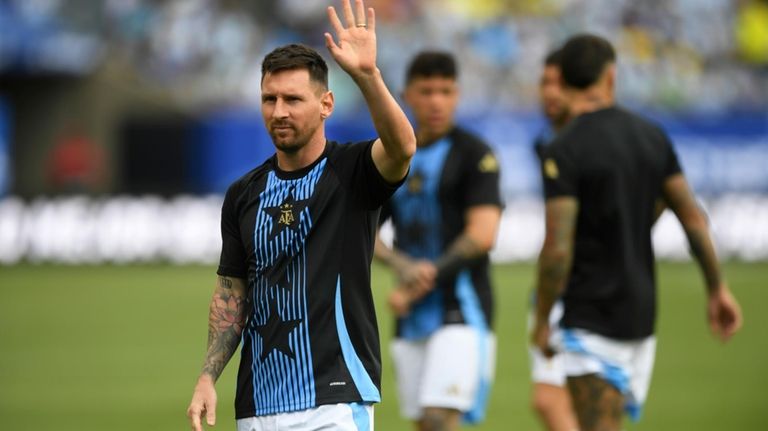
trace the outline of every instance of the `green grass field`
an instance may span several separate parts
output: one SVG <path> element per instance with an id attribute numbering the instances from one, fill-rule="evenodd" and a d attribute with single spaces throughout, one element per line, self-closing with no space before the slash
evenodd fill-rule
<path id="1" fill-rule="evenodd" d="M 187 430 L 185 411 L 203 357 L 207 326 L 207 307 L 214 280 L 214 267 L 179 267 L 155 265 L 77 267 L 26 265 L 0 268 L 0 430 Z M 644 419 L 639 424 L 626 426 L 631 430 L 764 430 L 768 425 L 768 405 L 764 395 L 768 384 L 768 313 L 759 310 L 768 304 L 768 264 L 726 264 L 726 274 L 745 312 L 745 327 L 729 345 L 722 345 L 709 336 L 704 319 L 704 297 L 699 275 L 692 264 L 663 264 L 659 266 L 660 295 L 659 342 L 656 368 Z M 487 421 L 476 430 L 535 430 L 539 427 L 528 406 L 529 389 L 525 327 L 527 296 L 533 281 L 532 265 L 496 266 L 498 355 L 497 378 L 493 389 Z M 373 268 L 384 355 L 383 403 L 376 407 L 377 430 L 407 430 L 409 425 L 398 418 L 391 363 L 386 346 L 392 332 L 391 319 L 382 302 L 391 277 L 383 268 Z M 231 363 L 219 382 L 219 424 L 215 429 L 234 430 L 232 402 L 235 368 Z"/>

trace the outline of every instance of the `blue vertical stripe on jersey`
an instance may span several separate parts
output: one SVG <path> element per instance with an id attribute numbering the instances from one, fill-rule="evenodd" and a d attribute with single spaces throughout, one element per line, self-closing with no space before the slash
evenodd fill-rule
<path id="1" fill-rule="evenodd" d="M 413 257 L 434 260 L 442 254 L 443 244 L 441 221 L 442 211 L 439 198 L 441 177 L 446 158 L 452 145 L 451 140 L 446 137 L 424 148 L 418 150 L 411 162 L 409 181 L 413 181 L 415 177 L 420 177 L 422 182 L 418 190 L 412 190 L 407 183 L 396 191 L 392 198 L 397 246 Z M 433 290 L 414 307 L 409 314 L 400 320 L 400 336 L 407 339 L 420 339 L 429 336 L 442 325 L 444 308 L 442 294 L 437 290 Z M 417 237 L 410 241 L 414 229 L 419 229 Z"/>
<path id="2" fill-rule="evenodd" d="M 380 402 L 381 398 L 378 390 L 356 352 L 350 338 L 345 321 L 342 305 L 341 296 L 341 276 L 339 275 L 337 279 L 335 302 L 335 315 L 337 331 L 343 357 L 348 370 L 358 391 L 365 402 Z"/>
<path id="3" fill-rule="evenodd" d="M 393 204 L 396 238 L 399 247 L 411 256 L 433 260 L 442 254 L 443 241 L 441 227 L 442 210 L 439 201 L 439 187 L 444 164 L 451 147 L 451 141 L 446 137 L 426 147 L 418 150 L 411 161 L 409 178 L 404 186 L 400 187 L 393 196 Z M 408 230 L 416 226 L 420 228 L 418 241 L 409 242 Z M 414 191 L 411 186 L 411 182 L 420 178 L 422 183 Z"/>
<path id="4" fill-rule="evenodd" d="M 456 286 L 455 290 L 457 299 L 464 319 L 467 324 L 479 330 L 488 331 L 488 326 L 481 305 L 480 301 L 474 288 L 469 270 L 463 270 L 458 275 L 456 279 Z"/>
<path id="5" fill-rule="evenodd" d="M 308 319 L 306 264 L 306 239 L 312 227 L 310 208 L 306 206 L 300 214 L 295 214 L 299 221 L 297 230 L 286 228 L 270 239 L 275 220 L 263 209 L 280 205 L 291 192 L 297 201 L 310 199 L 326 165 L 326 160 L 322 160 L 302 178 L 281 181 L 272 171 L 268 175 L 266 185 L 260 196 L 254 231 L 255 256 L 257 277 L 253 280 L 252 298 L 253 310 L 247 331 L 252 347 L 251 368 L 254 389 L 253 398 L 256 416 L 313 408 L 316 404 Z M 301 320 L 300 324 L 288 335 L 288 344 L 294 356 L 294 360 L 277 350 L 270 352 L 262 361 L 261 357 L 265 344 L 254 328 L 264 324 L 270 315 L 275 313 L 283 320 Z M 281 255 L 287 256 L 287 261 L 283 260 L 289 289 L 269 284 L 268 269 L 276 264 Z M 271 310 L 273 304 L 277 309 Z"/>
<path id="6" fill-rule="evenodd" d="M 400 329 L 400 336 L 405 339 L 412 340 L 416 340 L 426 338 L 443 325 L 443 292 L 439 289 L 434 289 L 412 307 L 409 315 L 402 319 Z"/>
<path id="7" fill-rule="evenodd" d="M 457 277 L 455 293 L 465 322 L 478 333 L 479 365 L 478 371 L 479 375 L 479 386 L 472 407 L 464 414 L 463 419 L 466 423 L 478 423 L 484 419 L 490 388 L 490 383 L 487 377 L 491 374 L 488 369 L 489 363 L 489 346 L 491 334 L 478 297 L 468 270 L 462 270 Z"/>

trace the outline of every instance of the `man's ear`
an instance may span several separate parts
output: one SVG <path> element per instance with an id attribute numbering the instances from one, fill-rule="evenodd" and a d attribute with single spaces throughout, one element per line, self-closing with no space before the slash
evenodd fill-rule
<path id="1" fill-rule="evenodd" d="M 334 96 L 332 91 L 328 90 L 322 95 L 321 100 L 321 118 L 324 120 L 331 116 L 333 112 L 334 106 Z"/>

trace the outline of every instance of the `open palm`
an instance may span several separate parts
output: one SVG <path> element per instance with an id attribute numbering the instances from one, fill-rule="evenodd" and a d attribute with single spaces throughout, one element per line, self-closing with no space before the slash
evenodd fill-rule
<path id="1" fill-rule="evenodd" d="M 354 13 L 349 0 L 343 0 L 342 7 L 346 27 L 341 21 L 335 10 L 332 6 L 328 8 L 329 19 L 338 39 L 337 44 L 330 33 L 325 33 L 326 44 L 331 54 L 340 67 L 353 77 L 374 73 L 376 69 L 376 50 L 375 17 L 373 8 L 368 8 L 366 20 L 366 11 L 362 0 L 355 0 L 355 9 Z"/>

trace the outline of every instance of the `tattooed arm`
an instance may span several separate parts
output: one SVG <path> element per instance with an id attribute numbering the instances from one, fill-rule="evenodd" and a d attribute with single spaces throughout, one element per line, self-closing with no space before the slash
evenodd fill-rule
<path id="1" fill-rule="evenodd" d="M 494 245 L 501 217 L 501 208 L 495 205 L 480 205 L 467 209 L 465 216 L 466 225 L 461 235 L 453 241 L 446 252 L 435 261 L 438 282 L 443 279 L 453 277 L 471 261 L 485 255 L 490 252 Z"/>
<path id="2" fill-rule="evenodd" d="M 544 354 L 549 355 L 553 353 L 549 345 L 549 315 L 554 304 L 560 296 L 565 286 L 567 277 L 571 268 L 573 253 L 573 241 L 579 206 L 578 202 L 575 198 L 562 196 L 546 200 L 546 230 L 544 243 L 539 256 L 538 267 L 538 277 L 536 293 L 536 321 L 532 335 L 532 343 L 541 349 Z"/>
<path id="3" fill-rule="evenodd" d="M 187 414 L 190 419 L 193 430 L 198 431 L 202 430 L 201 423 L 201 417 L 205 414 L 208 425 L 213 426 L 215 422 L 216 394 L 214 385 L 228 362 L 238 347 L 249 309 L 246 301 L 247 289 L 245 280 L 237 278 L 219 276 L 216 289 L 211 300 L 209 315 L 209 325 L 207 351 L 202 371 L 197 383 Z"/>
<path id="4" fill-rule="evenodd" d="M 501 208 L 496 205 L 477 205 L 468 209 L 465 213 L 465 227 L 462 233 L 455 239 L 444 253 L 434 263 L 419 261 L 431 268 L 432 279 L 425 289 L 422 285 L 403 283 L 390 295 L 390 305 L 393 309 L 398 308 L 407 310 L 411 303 L 420 299 L 433 289 L 435 285 L 446 279 L 450 279 L 474 260 L 487 254 L 493 247 L 499 226 L 501 214 Z"/>
<path id="5" fill-rule="evenodd" d="M 703 273 L 708 295 L 708 318 L 712 332 L 725 342 L 740 328 L 742 317 L 739 305 L 732 295 L 728 286 L 722 277 L 719 263 L 711 236 L 706 216 L 697 203 L 694 196 L 682 174 L 676 174 L 669 177 L 663 185 L 664 200 L 680 221 L 687 236 L 691 251 Z"/>

